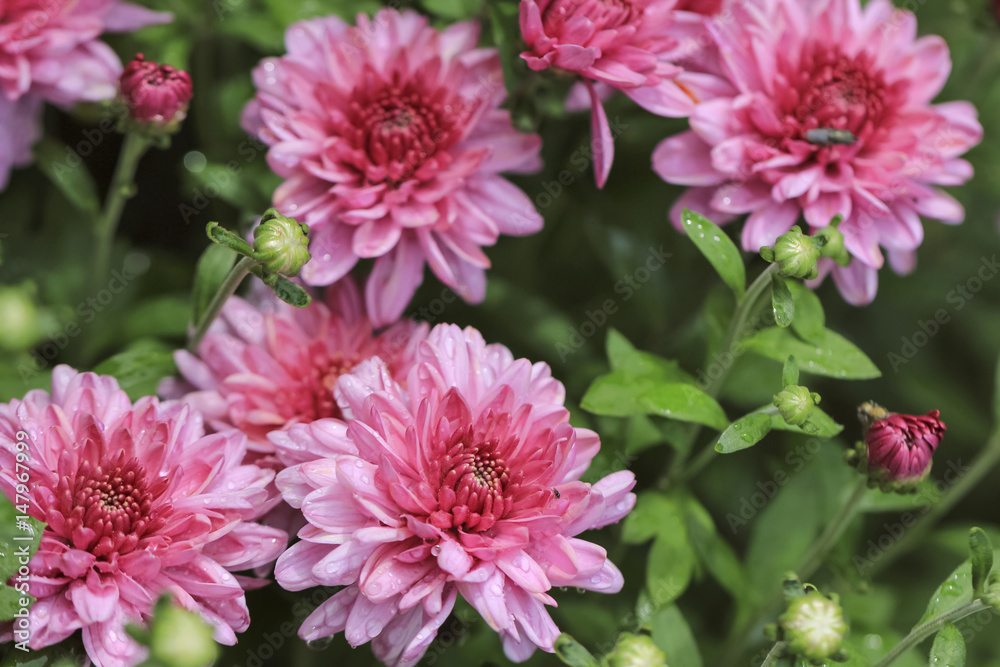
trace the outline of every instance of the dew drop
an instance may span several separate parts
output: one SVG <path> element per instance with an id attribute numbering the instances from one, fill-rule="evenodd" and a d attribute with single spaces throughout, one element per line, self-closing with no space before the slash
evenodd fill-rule
<path id="1" fill-rule="evenodd" d="M 373 620 L 366 623 L 366 634 L 371 638 L 378 636 L 382 628 L 381 624 Z"/>
<path id="2" fill-rule="evenodd" d="M 309 649 L 316 651 L 321 651 L 327 648 L 332 642 L 333 638 L 331 637 L 324 637 L 308 641 L 306 644 Z"/>
<path id="3" fill-rule="evenodd" d="M 431 554 L 436 557 L 440 554 L 441 550 L 441 547 L 438 543 L 431 548 Z"/>

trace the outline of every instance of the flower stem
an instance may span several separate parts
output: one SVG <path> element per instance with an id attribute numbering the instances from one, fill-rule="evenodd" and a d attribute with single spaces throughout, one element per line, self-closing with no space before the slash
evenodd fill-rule
<path id="1" fill-rule="evenodd" d="M 127 200 L 133 196 L 135 187 L 134 178 L 139 162 L 151 145 L 150 141 L 140 133 L 130 132 L 125 135 L 102 213 L 96 222 L 94 231 L 96 244 L 95 257 L 91 275 L 91 293 L 98 291 L 109 273 L 111 252 L 123 209 Z"/>
<path id="2" fill-rule="evenodd" d="M 759 667 L 770 667 L 776 663 L 784 653 L 788 643 L 783 641 L 777 641 L 768 653 Z"/>
<path id="3" fill-rule="evenodd" d="M 856 515 L 861 501 L 864 497 L 867 489 L 867 477 L 860 476 L 850 498 L 844 503 L 835 517 L 828 523 L 826 528 L 811 548 L 800 567 L 795 571 L 801 579 L 805 580 L 812 576 L 835 545 Z"/>
<path id="4" fill-rule="evenodd" d="M 243 279 L 249 274 L 250 270 L 257 262 L 249 257 L 241 257 L 229 272 L 203 314 L 187 346 L 188 351 L 194 353 L 197 349 L 208 330 L 227 300 L 232 296 Z"/>
<path id="5" fill-rule="evenodd" d="M 952 623 L 977 612 L 991 608 L 980 598 L 950 610 L 917 626 L 881 660 L 874 667 L 887 667 L 907 651 L 914 647 L 928 637 L 934 634 L 947 624 Z"/>
<path id="6" fill-rule="evenodd" d="M 761 297 L 771 285 L 771 276 L 779 270 L 777 264 L 770 264 L 753 282 L 737 303 L 724 338 L 720 354 L 725 357 L 734 353 L 735 349 L 744 336 L 744 330 L 751 315 L 755 310 Z M 667 476 L 661 480 L 661 485 L 665 484 L 669 478 L 689 478 L 706 466 L 714 457 L 714 440 L 703 448 L 689 466 L 685 467 L 686 457 L 679 455 L 674 458 Z M 704 389 L 705 393 L 714 398 L 718 395 L 731 369 L 730 365 L 715 377 L 709 376 L 709 380 Z M 693 425 L 687 438 L 688 446 L 693 445 L 701 430 L 701 425 Z"/>

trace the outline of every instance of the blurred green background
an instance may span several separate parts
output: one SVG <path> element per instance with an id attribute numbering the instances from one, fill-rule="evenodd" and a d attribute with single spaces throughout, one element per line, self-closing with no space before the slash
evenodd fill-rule
<path id="1" fill-rule="evenodd" d="M 175 12 L 176 23 L 108 39 L 125 61 L 140 50 L 149 58 L 190 69 L 195 93 L 188 119 L 168 150 L 152 150 L 140 165 L 137 196 L 126 208 L 113 265 L 139 275 L 99 313 L 85 309 L 90 237 L 70 198 L 43 173 L 66 158 L 65 146 L 90 145 L 84 161 L 102 193 L 109 183 L 121 137 L 94 133 L 93 117 L 46 109 L 46 140 L 35 167 L 18 170 L 0 200 L 0 401 L 48 384 L 48 374 L 57 362 L 88 369 L 132 345 L 150 351 L 150 365 L 117 367 L 122 384 L 134 395 L 150 393 L 186 334 L 194 263 L 207 244 L 203 226 L 211 220 L 244 231 L 266 207 L 276 183 L 258 146 L 239 127 L 239 112 L 253 93 L 249 72 L 263 56 L 281 54 L 284 27 L 296 20 L 334 12 L 346 17 L 378 7 L 378 2 L 345 0 L 172 0 L 155 7 Z M 1000 254 L 1000 143 L 995 142 L 1000 94 L 1000 29 L 991 0 L 910 1 L 922 31 L 944 35 L 952 50 L 953 74 L 939 101 L 965 99 L 978 106 L 985 140 L 968 155 L 977 172 L 971 184 L 951 190 L 966 206 L 966 223 L 955 228 L 928 222 L 916 272 L 904 278 L 883 270 L 876 302 L 862 309 L 845 304 L 830 281 L 818 289 L 830 326 L 862 348 L 884 373 L 874 381 L 837 382 L 804 374 L 803 382 L 823 396 L 822 408 L 847 427 L 840 438 L 804 449 L 805 437 L 775 432 L 754 449 L 716 459 L 689 489 L 713 515 L 718 533 L 746 563 L 741 585 L 747 598 L 772 589 L 836 509 L 836 497 L 852 474 L 841 462 L 844 449 L 859 437 L 855 406 L 870 398 L 897 412 L 920 414 L 937 407 L 949 426 L 932 477 L 969 464 L 992 430 L 995 368 L 1000 346 L 1000 280 L 988 280 L 968 299 L 957 291 Z M 429 273 L 407 314 L 432 322 L 470 323 L 520 356 L 547 362 L 566 385 L 576 424 L 597 429 L 605 445 L 591 477 L 627 466 L 637 474 L 639 490 L 653 487 L 675 452 L 660 442 L 670 427 L 644 420 L 596 418 L 575 407 L 592 380 L 607 369 L 604 340 L 613 327 L 639 348 L 675 359 L 697 376 L 713 329 L 701 313 L 707 297 L 726 311 L 728 298 L 704 258 L 667 221 L 667 211 L 679 192 L 650 171 L 650 154 L 659 140 L 684 129 L 687 122 L 650 116 L 621 95 L 607 103 L 608 116 L 621 127 L 612 174 L 604 191 L 595 189 L 591 169 L 572 158 L 590 146 L 587 114 L 564 114 L 558 104 L 568 82 L 545 78 L 514 104 L 519 122 L 542 133 L 545 168 L 537 175 L 514 179 L 537 203 L 546 223 L 543 232 L 528 238 L 504 238 L 488 252 L 493 262 L 486 302 L 476 307 L 440 301 L 443 286 Z M 864 582 L 853 561 L 902 521 L 905 506 L 869 514 L 844 539 L 831 566 L 814 579 L 825 589 L 840 592 L 851 623 L 852 646 L 861 655 L 880 656 L 919 619 L 933 591 L 964 558 L 968 526 L 988 527 L 999 545 L 998 472 L 993 472 L 918 546 Z M 675 667 L 724 664 L 721 649 L 737 611 L 732 593 L 694 564 L 689 588 L 674 603 L 642 605 L 649 547 L 623 545 L 619 527 L 595 536 L 626 575 L 625 591 L 612 596 L 561 590 L 555 621 L 596 653 L 609 649 L 620 631 L 649 626 Z M 271 587 L 248 594 L 254 624 L 238 645 L 226 651 L 220 665 L 368 665 L 374 661 L 368 647 L 351 650 L 340 636 L 325 647 L 307 647 L 288 629 L 305 618 L 302 596 Z M 496 637 L 468 606 L 460 606 L 422 664 L 507 665 Z M 766 403 L 779 388 L 780 364 L 747 354 L 738 358 L 721 400 L 731 418 Z M 969 666 L 1000 665 L 1000 621 L 969 618 Z M 495 0 L 426 0 L 419 8 L 441 25 L 466 17 L 486 19 Z M 662 247 L 669 257 L 629 298 L 615 284 L 644 264 L 652 248 Z M 737 665 L 758 664 L 768 646 L 757 623 L 739 646 Z M 895 663 L 903 667 L 927 664 L 915 652 Z M 536 654 L 531 665 L 558 664 L 553 656 Z M 750 278 L 767 265 L 747 256 Z M 595 323 L 593 335 L 578 334 L 587 321 Z M 610 298 L 615 312 L 595 316 Z"/>

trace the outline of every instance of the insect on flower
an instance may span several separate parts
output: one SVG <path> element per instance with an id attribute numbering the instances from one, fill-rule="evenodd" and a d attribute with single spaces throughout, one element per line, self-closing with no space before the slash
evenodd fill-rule
<path id="1" fill-rule="evenodd" d="M 850 145 L 856 142 L 857 138 L 851 131 L 842 129 L 821 127 L 812 129 L 806 131 L 806 141 L 813 144 L 822 145 Z"/>

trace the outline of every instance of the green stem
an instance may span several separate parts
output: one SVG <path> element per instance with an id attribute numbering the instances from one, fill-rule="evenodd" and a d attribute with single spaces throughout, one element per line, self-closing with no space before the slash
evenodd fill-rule
<path id="1" fill-rule="evenodd" d="M 783 641 L 777 641 L 768 653 L 759 667 L 770 667 L 776 663 L 784 653 L 788 643 Z"/>
<path id="2" fill-rule="evenodd" d="M 194 353 L 197 349 L 208 330 L 227 300 L 232 296 L 243 279 L 249 274 L 250 270 L 257 262 L 249 257 L 241 257 L 228 274 L 206 309 L 187 346 L 188 351 Z"/>
<path id="3" fill-rule="evenodd" d="M 977 599 L 942 614 L 916 627 L 880 661 L 874 667 L 887 667 L 906 652 L 948 624 L 957 621 L 970 615 L 990 608 L 983 600 Z"/>
<path id="4" fill-rule="evenodd" d="M 824 531 L 813 545 L 800 568 L 796 569 L 796 574 L 804 581 L 810 578 L 820 566 L 855 517 L 867 490 L 867 478 L 861 474 L 850 498 L 841 507 L 838 513 L 828 524 Z"/>
<path id="5" fill-rule="evenodd" d="M 753 282 L 737 303 L 728 327 L 721 347 L 720 355 L 726 357 L 735 353 L 735 348 L 745 335 L 744 330 L 751 315 L 756 308 L 760 298 L 771 285 L 771 276 L 779 270 L 777 264 L 770 264 Z M 685 468 L 686 456 L 679 455 L 675 457 L 667 474 L 659 483 L 664 487 L 670 479 L 681 477 L 688 478 L 701 469 L 711 461 L 715 452 L 713 439 L 697 456 L 690 466 Z M 704 389 L 705 393 L 714 398 L 718 395 L 731 369 L 731 365 L 726 367 L 714 378 L 709 375 L 709 380 Z M 687 438 L 688 452 L 703 428 L 699 425 L 692 425 Z"/>
<path id="6" fill-rule="evenodd" d="M 107 279 L 110 266 L 110 259 L 116 233 L 126 201 L 135 193 L 134 177 L 140 160 L 151 145 L 150 141 L 144 136 L 136 132 L 128 132 L 124 139 L 106 199 L 104 208 L 96 223 L 94 231 L 96 244 L 95 259 L 92 269 L 90 291 L 93 296 Z"/>
<path id="7" fill-rule="evenodd" d="M 993 433 L 977 458 L 971 465 L 969 469 L 951 488 L 938 503 L 923 516 L 917 525 L 899 540 L 873 564 L 872 577 L 913 548 L 925 534 L 992 471 L 1000 461 L 1000 428 Z"/>

